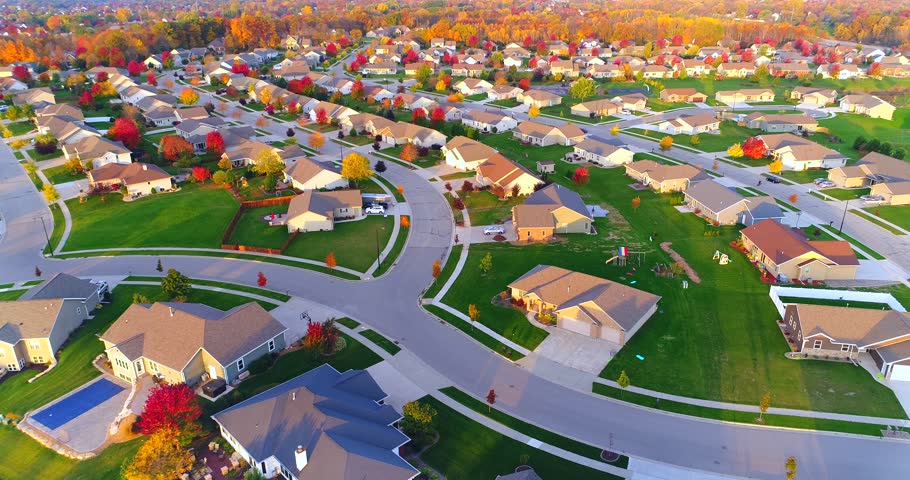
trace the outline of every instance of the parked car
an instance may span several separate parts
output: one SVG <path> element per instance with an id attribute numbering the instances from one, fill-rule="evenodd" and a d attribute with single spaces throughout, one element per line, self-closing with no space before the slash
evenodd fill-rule
<path id="1" fill-rule="evenodd" d="M 828 180 L 824 180 L 820 182 L 816 182 L 816 185 L 820 188 L 830 188 L 836 186 L 836 184 L 832 181 Z"/>
<path id="2" fill-rule="evenodd" d="M 385 210 L 383 206 L 377 205 L 371 205 L 365 209 L 365 213 L 368 214 L 384 214 Z"/>
<path id="3" fill-rule="evenodd" d="M 884 203 L 885 201 L 884 197 L 879 195 L 864 195 L 859 198 L 865 203 L 870 204 L 877 204 Z"/>
<path id="4" fill-rule="evenodd" d="M 817 185 L 818 185 L 823 182 L 828 181 L 827 179 L 823 178 L 820 177 L 813 180 L 813 183 Z"/>
<path id="5" fill-rule="evenodd" d="M 770 177 L 766 177 L 766 179 L 769 183 L 773 183 L 777 184 L 781 183 L 781 181 L 778 177 L 772 176 L 768 176 Z"/>
<path id="6" fill-rule="evenodd" d="M 490 226 L 484 227 L 483 231 L 484 235 L 500 235 L 505 233 L 505 229 L 501 226 L 494 225 Z"/>
<path id="7" fill-rule="evenodd" d="M 228 89 L 222 88 L 220 88 L 216 90 L 216 94 L 225 94 L 227 90 Z"/>

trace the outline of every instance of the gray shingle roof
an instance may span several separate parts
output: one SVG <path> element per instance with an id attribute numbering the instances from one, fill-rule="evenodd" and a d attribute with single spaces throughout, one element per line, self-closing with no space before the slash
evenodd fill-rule
<path id="1" fill-rule="evenodd" d="M 58 273 L 45 282 L 30 289 L 26 293 L 21 296 L 19 300 L 44 299 L 79 299 L 83 300 L 88 298 L 98 290 L 98 286 L 92 283 L 88 280 L 84 280 L 64 273 Z"/>

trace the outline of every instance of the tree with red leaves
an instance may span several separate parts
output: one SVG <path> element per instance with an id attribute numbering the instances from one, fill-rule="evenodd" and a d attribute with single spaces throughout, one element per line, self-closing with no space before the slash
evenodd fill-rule
<path id="1" fill-rule="evenodd" d="M 328 115 L 324 109 L 320 108 L 316 110 L 316 120 L 318 124 L 322 124 L 322 125 L 330 123 L 329 122 L 329 120 Z"/>
<path id="2" fill-rule="evenodd" d="M 315 85 L 311 77 L 305 77 L 301 79 L 302 90 L 302 94 L 307 95 L 311 95 L 315 90 Z"/>
<path id="3" fill-rule="evenodd" d="M 328 319 L 321 323 L 310 321 L 307 326 L 307 331 L 304 338 L 304 347 L 311 352 L 315 354 L 331 355 L 335 350 L 340 333 L 335 325 L 334 319 Z"/>
<path id="4" fill-rule="evenodd" d="M 210 153 L 219 156 L 224 153 L 225 149 L 225 143 L 223 137 L 220 132 L 216 131 L 211 131 L 206 136 L 206 150 Z"/>
<path id="5" fill-rule="evenodd" d="M 161 383 L 152 388 L 147 399 L 140 419 L 137 423 L 141 432 L 147 436 L 166 428 L 178 431 L 182 443 L 190 440 L 201 432 L 201 427 L 197 422 L 202 413 L 196 394 L 191 388 L 184 383 L 173 384 Z"/>
<path id="6" fill-rule="evenodd" d="M 486 397 L 486 400 L 488 404 L 488 410 L 491 411 L 492 406 L 496 403 L 497 395 L 494 389 L 491 389 L 488 393 Z"/>
<path id="7" fill-rule="evenodd" d="M 519 82 L 519 88 L 520 88 L 525 91 L 529 90 L 531 88 L 530 84 L 530 80 L 527 78 L 521 78 Z"/>
<path id="8" fill-rule="evenodd" d="M 203 183 L 208 180 L 212 177 L 211 171 L 207 168 L 200 166 L 194 166 L 192 170 L 192 174 L 194 179 L 199 183 Z"/>
<path id="9" fill-rule="evenodd" d="M 159 150 L 166 159 L 172 162 L 174 162 L 187 157 L 193 154 L 193 146 L 185 139 L 178 135 L 167 135 L 160 140 Z"/>
<path id="10" fill-rule="evenodd" d="M 437 107 L 432 110 L 431 115 L 431 123 L 434 125 L 439 126 L 444 123 L 446 118 L 445 110 L 441 107 Z"/>
<path id="11" fill-rule="evenodd" d="M 115 120 L 113 126 L 109 129 L 107 134 L 111 139 L 122 142 L 125 146 L 131 150 L 135 150 L 138 146 L 140 141 L 140 132 L 136 122 L 129 118 L 122 117 Z"/>
<path id="12" fill-rule="evenodd" d="M 541 40 L 537 42 L 536 47 L 536 51 L 538 55 L 545 55 L 548 53 L 548 49 L 547 44 L 544 40 Z"/>
<path id="13" fill-rule="evenodd" d="M 12 72 L 13 77 L 22 82 L 27 82 L 31 80 L 31 75 L 28 69 L 25 65 L 17 65 L 13 67 Z"/>
<path id="14" fill-rule="evenodd" d="M 870 65 L 868 70 L 867 75 L 871 77 L 880 77 L 882 74 L 882 66 L 880 62 L 875 62 Z"/>
<path id="15" fill-rule="evenodd" d="M 574 172 L 572 179 L 575 184 L 580 186 L 588 184 L 589 179 L 589 172 L 588 168 L 582 167 L 577 167 Z"/>
<path id="16" fill-rule="evenodd" d="M 258 272 L 257 279 L 257 285 L 260 287 L 266 287 L 268 280 L 266 276 L 265 276 L 263 272 Z"/>
<path id="17" fill-rule="evenodd" d="M 681 35 L 677 34 L 678 35 L 674 35 L 671 39 L 671 45 L 675 46 L 679 46 L 683 45 L 683 39 Z"/>
<path id="18" fill-rule="evenodd" d="M 132 59 L 127 66 L 127 70 L 130 77 L 136 77 L 140 75 L 145 68 L 143 64 Z"/>
<path id="19" fill-rule="evenodd" d="M 307 325 L 307 330 L 305 334 L 303 346 L 307 349 L 316 350 L 323 342 L 323 332 L 322 323 L 309 321 Z"/>
<path id="20" fill-rule="evenodd" d="M 417 62 L 418 58 L 418 56 L 417 52 L 413 49 L 412 48 L 405 56 L 402 61 L 404 65 L 406 65 Z"/>
<path id="21" fill-rule="evenodd" d="M 303 88 L 302 80 L 298 79 L 293 79 L 288 82 L 287 89 L 293 93 L 298 94 L 302 94 Z"/>
<path id="22" fill-rule="evenodd" d="M 744 62 L 750 62 L 754 61 L 754 51 L 750 49 L 744 49 L 741 55 L 741 60 Z"/>
<path id="23" fill-rule="evenodd" d="M 446 64 L 450 64 L 454 63 L 453 57 L 451 55 L 447 50 L 443 55 L 442 59 L 442 63 Z"/>
<path id="24" fill-rule="evenodd" d="M 829 66 L 829 76 L 835 79 L 839 78 L 842 68 L 841 64 L 836 63 Z"/>
<path id="25" fill-rule="evenodd" d="M 343 36 L 339 41 L 339 45 L 343 48 L 347 48 L 350 44 L 351 43 L 347 36 Z"/>
<path id="26" fill-rule="evenodd" d="M 479 38 L 475 35 L 470 35 L 466 43 L 469 48 L 476 48 L 479 43 Z"/>
<path id="27" fill-rule="evenodd" d="M 531 57 L 528 63 L 529 68 L 534 69 L 538 67 L 539 61 L 538 57 Z"/>
<path id="28" fill-rule="evenodd" d="M 743 153 L 745 156 L 754 159 L 763 158 L 767 152 L 767 148 L 763 141 L 762 141 L 757 137 L 751 137 L 742 144 Z"/>
<path id="29" fill-rule="evenodd" d="M 146 79 L 148 84 L 152 86 L 157 86 L 158 82 L 156 77 L 153 72 L 148 73 L 148 74 Z"/>
<path id="30" fill-rule="evenodd" d="M 350 92 L 350 96 L 354 99 L 359 101 L 363 99 L 365 91 L 364 83 L 358 80 L 352 83 L 352 87 Z"/>
<path id="31" fill-rule="evenodd" d="M 78 103 L 81 107 L 86 108 L 92 105 L 94 101 L 94 97 L 91 92 L 85 90 L 79 98 Z"/>
<path id="32" fill-rule="evenodd" d="M 523 43 L 522 42 L 523 47 L 528 48 L 534 45 L 534 41 L 532 37 L 529 35 L 524 38 Z"/>
<path id="33" fill-rule="evenodd" d="M 231 71 L 235 74 L 240 74 L 248 76 L 250 72 L 250 68 L 247 64 L 235 62 L 233 63 Z"/>
<path id="34" fill-rule="evenodd" d="M 337 46 L 333 43 L 328 43 L 325 48 L 326 54 L 333 57 L 337 55 L 338 51 Z"/>
<path id="35" fill-rule="evenodd" d="M 482 48 L 488 52 L 492 50 L 496 46 L 489 40 L 487 40 L 483 42 L 483 44 Z"/>
<path id="36" fill-rule="evenodd" d="M 109 80 L 109 76 L 107 72 L 102 71 L 97 74 L 95 79 L 95 83 L 101 83 L 105 82 Z"/>
<path id="37" fill-rule="evenodd" d="M 421 108 L 418 108 L 413 111 L 412 118 L 412 123 L 419 124 L 426 120 L 426 114 L 425 110 Z"/>

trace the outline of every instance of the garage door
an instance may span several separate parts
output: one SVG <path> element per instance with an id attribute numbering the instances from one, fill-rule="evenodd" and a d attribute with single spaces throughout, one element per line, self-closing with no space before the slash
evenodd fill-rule
<path id="1" fill-rule="evenodd" d="M 895 381 L 910 381 L 910 365 L 893 365 L 890 376 L 890 380 Z"/>
<path id="2" fill-rule="evenodd" d="M 591 335 L 590 334 L 590 324 L 583 322 L 575 320 L 569 319 L 561 319 L 561 325 L 564 329 L 587 336 Z"/>
<path id="3" fill-rule="evenodd" d="M 601 327 L 601 338 L 615 343 L 620 343 L 620 331 L 615 329 L 606 327 Z"/>

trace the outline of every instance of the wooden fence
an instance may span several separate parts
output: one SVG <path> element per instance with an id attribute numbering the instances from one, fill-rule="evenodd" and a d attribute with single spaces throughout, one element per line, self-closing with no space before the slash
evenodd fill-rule
<path id="1" fill-rule="evenodd" d="M 239 207 L 224 233 L 222 239 L 221 249 L 236 251 L 246 251 L 270 254 L 282 254 L 296 236 L 297 232 L 292 233 L 281 249 L 277 249 L 244 245 L 228 243 L 239 220 L 245 211 L 252 208 L 256 208 L 286 204 L 290 203 L 294 196 L 282 196 L 267 199 L 251 201 L 241 202 Z"/>

